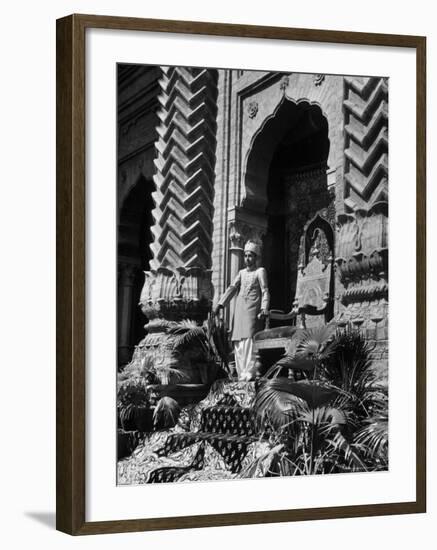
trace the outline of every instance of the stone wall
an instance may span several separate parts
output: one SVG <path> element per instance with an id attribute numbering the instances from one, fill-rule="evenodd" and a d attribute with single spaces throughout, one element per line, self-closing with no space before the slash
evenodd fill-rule
<path id="1" fill-rule="evenodd" d="M 256 151 L 257 166 L 252 169 L 248 168 L 249 157 L 256 138 L 286 101 L 298 105 L 303 102 L 319 107 L 328 121 L 329 153 L 326 170 L 328 186 L 341 189 L 339 194 L 343 195 L 344 142 L 343 131 L 343 104 L 343 77 L 327 75 L 292 74 L 246 71 L 233 71 L 221 70 L 219 76 L 218 133 L 215 184 L 216 190 L 212 257 L 214 300 L 223 292 L 233 275 L 230 263 L 230 228 L 238 225 L 244 238 L 255 233 L 261 239 L 266 231 L 265 209 L 267 204 L 266 185 L 269 164 L 274 151 L 275 142 L 269 151 Z M 278 131 L 277 142 L 287 128 L 287 120 Z"/>
<path id="2" fill-rule="evenodd" d="M 216 146 L 217 74 L 215 70 L 184 67 L 162 67 L 162 75 L 160 80 L 158 137 L 155 146 L 156 151 L 154 180 L 155 188 L 153 195 L 155 206 L 152 212 L 154 222 L 152 227 L 153 241 L 151 245 L 152 257 L 140 301 L 142 309 L 149 319 L 160 317 L 167 319 L 188 317 L 203 321 L 211 304 L 212 294 L 210 269 L 211 265 L 214 177 Z"/>
<path id="3" fill-rule="evenodd" d="M 386 79 L 313 74 L 293 74 L 232 70 L 211 71 L 196 69 L 124 66 L 119 74 L 118 189 L 119 205 L 123 203 L 141 175 L 155 186 L 153 258 L 143 291 L 142 306 L 147 315 L 169 316 L 169 303 L 183 304 L 185 294 L 193 302 L 204 299 L 196 317 L 203 319 L 213 297 L 216 302 L 241 266 L 244 242 L 249 238 L 262 242 L 268 231 L 268 185 L 272 160 L 279 143 L 298 124 L 301 113 L 313 109 L 327 124 L 328 149 L 326 158 L 320 165 L 290 172 L 283 180 L 290 191 L 285 199 L 289 220 L 321 214 L 335 230 L 334 314 L 340 323 L 350 322 L 364 331 L 369 341 L 374 342 L 374 363 L 385 369 L 388 351 L 388 83 Z M 302 182 L 309 181 L 312 168 L 323 187 L 318 194 L 307 194 Z M 295 230 L 291 232 L 298 248 L 301 244 Z M 302 206 L 305 198 L 311 202 L 310 209 Z M 181 308 L 181 317 L 189 311 Z"/>
<path id="4" fill-rule="evenodd" d="M 159 67 L 120 65 L 118 69 L 118 157 L 118 178 L 117 182 L 118 198 L 118 203 L 120 207 L 129 193 L 141 176 L 148 180 L 152 180 L 154 172 L 155 144 L 157 137 L 157 128 L 158 122 L 157 111 L 159 106 L 158 99 L 159 86 L 158 81 L 161 71 Z"/>

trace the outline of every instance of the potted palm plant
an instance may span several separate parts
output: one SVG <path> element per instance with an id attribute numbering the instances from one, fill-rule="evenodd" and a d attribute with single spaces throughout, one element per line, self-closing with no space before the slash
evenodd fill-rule
<path id="1" fill-rule="evenodd" d="M 149 431 L 152 427 L 152 413 L 149 402 L 147 389 L 143 379 L 138 377 L 124 380 L 119 383 L 117 395 L 118 399 L 118 413 L 122 429 L 126 431 L 132 431 L 136 430 L 142 432 Z"/>
<path id="2" fill-rule="evenodd" d="M 387 436 L 386 425 L 387 404 L 385 391 L 372 367 L 369 346 L 360 332 L 350 328 L 340 331 L 333 324 L 321 328 L 298 331 L 285 356 L 269 369 L 261 383 L 255 403 L 255 408 L 259 424 L 263 426 L 275 446 L 280 449 L 271 466 L 276 475 L 296 475 L 382 469 L 387 468 Z M 303 371 L 306 375 L 302 381 L 279 376 L 286 369 Z"/>
<path id="3" fill-rule="evenodd" d="M 223 337 L 224 327 L 218 323 L 213 315 L 209 315 L 208 318 L 202 326 L 197 325 L 196 321 L 188 320 L 182 321 L 169 330 L 169 334 L 173 336 L 172 343 L 173 349 L 179 353 L 191 353 L 191 361 L 198 366 L 201 382 L 204 384 L 210 384 L 220 376 L 220 372 L 224 373 L 228 367 L 228 353 L 227 340 Z"/>

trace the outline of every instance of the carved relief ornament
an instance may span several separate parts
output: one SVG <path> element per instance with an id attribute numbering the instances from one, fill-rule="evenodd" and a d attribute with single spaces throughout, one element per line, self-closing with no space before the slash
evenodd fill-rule
<path id="1" fill-rule="evenodd" d="M 250 119 L 251 119 L 255 118 L 258 112 L 259 106 L 257 101 L 250 101 L 247 107 L 247 112 Z"/>
<path id="2" fill-rule="evenodd" d="M 262 245 L 262 240 L 266 232 L 266 229 L 249 225 L 249 224 L 242 222 L 234 221 L 229 224 L 229 242 L 231 248 L 238 248 L 243 249 L 246 242 L 250 240 L 259 244 Z"/>
<path id="3" fill-rule="evenodd" d="M 280 88 L 283 93 L 285 93 L 286 90 L 289 85 L 289 75 L 284 75 L 281 79 L 280 84 Z"/>
<path id="4" fill-rule="evenodd" d="M 172 320 L 177 320 L 183 318 L 190 318 L 202 321 L 206 316 L 212 300 L 211 271 L 196 267 L 181 267 L 174 269 L 159 267 L 158 269 L 145 272 L 145 280 L 140 299 L 141 310 L 150 319 L 163 317 Z"/>

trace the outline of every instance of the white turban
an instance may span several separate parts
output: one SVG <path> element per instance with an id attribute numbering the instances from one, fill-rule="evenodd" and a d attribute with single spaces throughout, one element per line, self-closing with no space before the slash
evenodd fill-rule
<path id="1" fill-rule="evenodd" d="M 255 254 L 259 259 L 261 252 L 261 250 L 260 245 L 252 241 L 248 241 L 245 245 L 244 250 L 244 252 L 251 252 Z"/>

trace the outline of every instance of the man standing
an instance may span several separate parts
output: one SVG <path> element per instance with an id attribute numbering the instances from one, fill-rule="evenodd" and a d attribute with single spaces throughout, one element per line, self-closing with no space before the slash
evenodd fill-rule
<path id="1" fill-rule="evenodd" d="M 248 241 L 245 246 L 244 253 L 245 268 L 240 270 L 234 281 L 228 288 L 219 301 L 216 310 L 216 314 L 227 305 L 234 295 L 238 293 L 235 307 L 232 334 L 232 339 L 234 346 L 236 367 L 239 380 L 251 380 L 254 374 L 255 358 L 253 347 L 253 336 L 257 331 L 262 329 L 259 322 L 262 317 L 266 316 L 268 312 L 270 296 L 268 291 L 266 270 L 262 267 L 256 267 L 260 259 L 260 247 L 256 242 Z"/>

